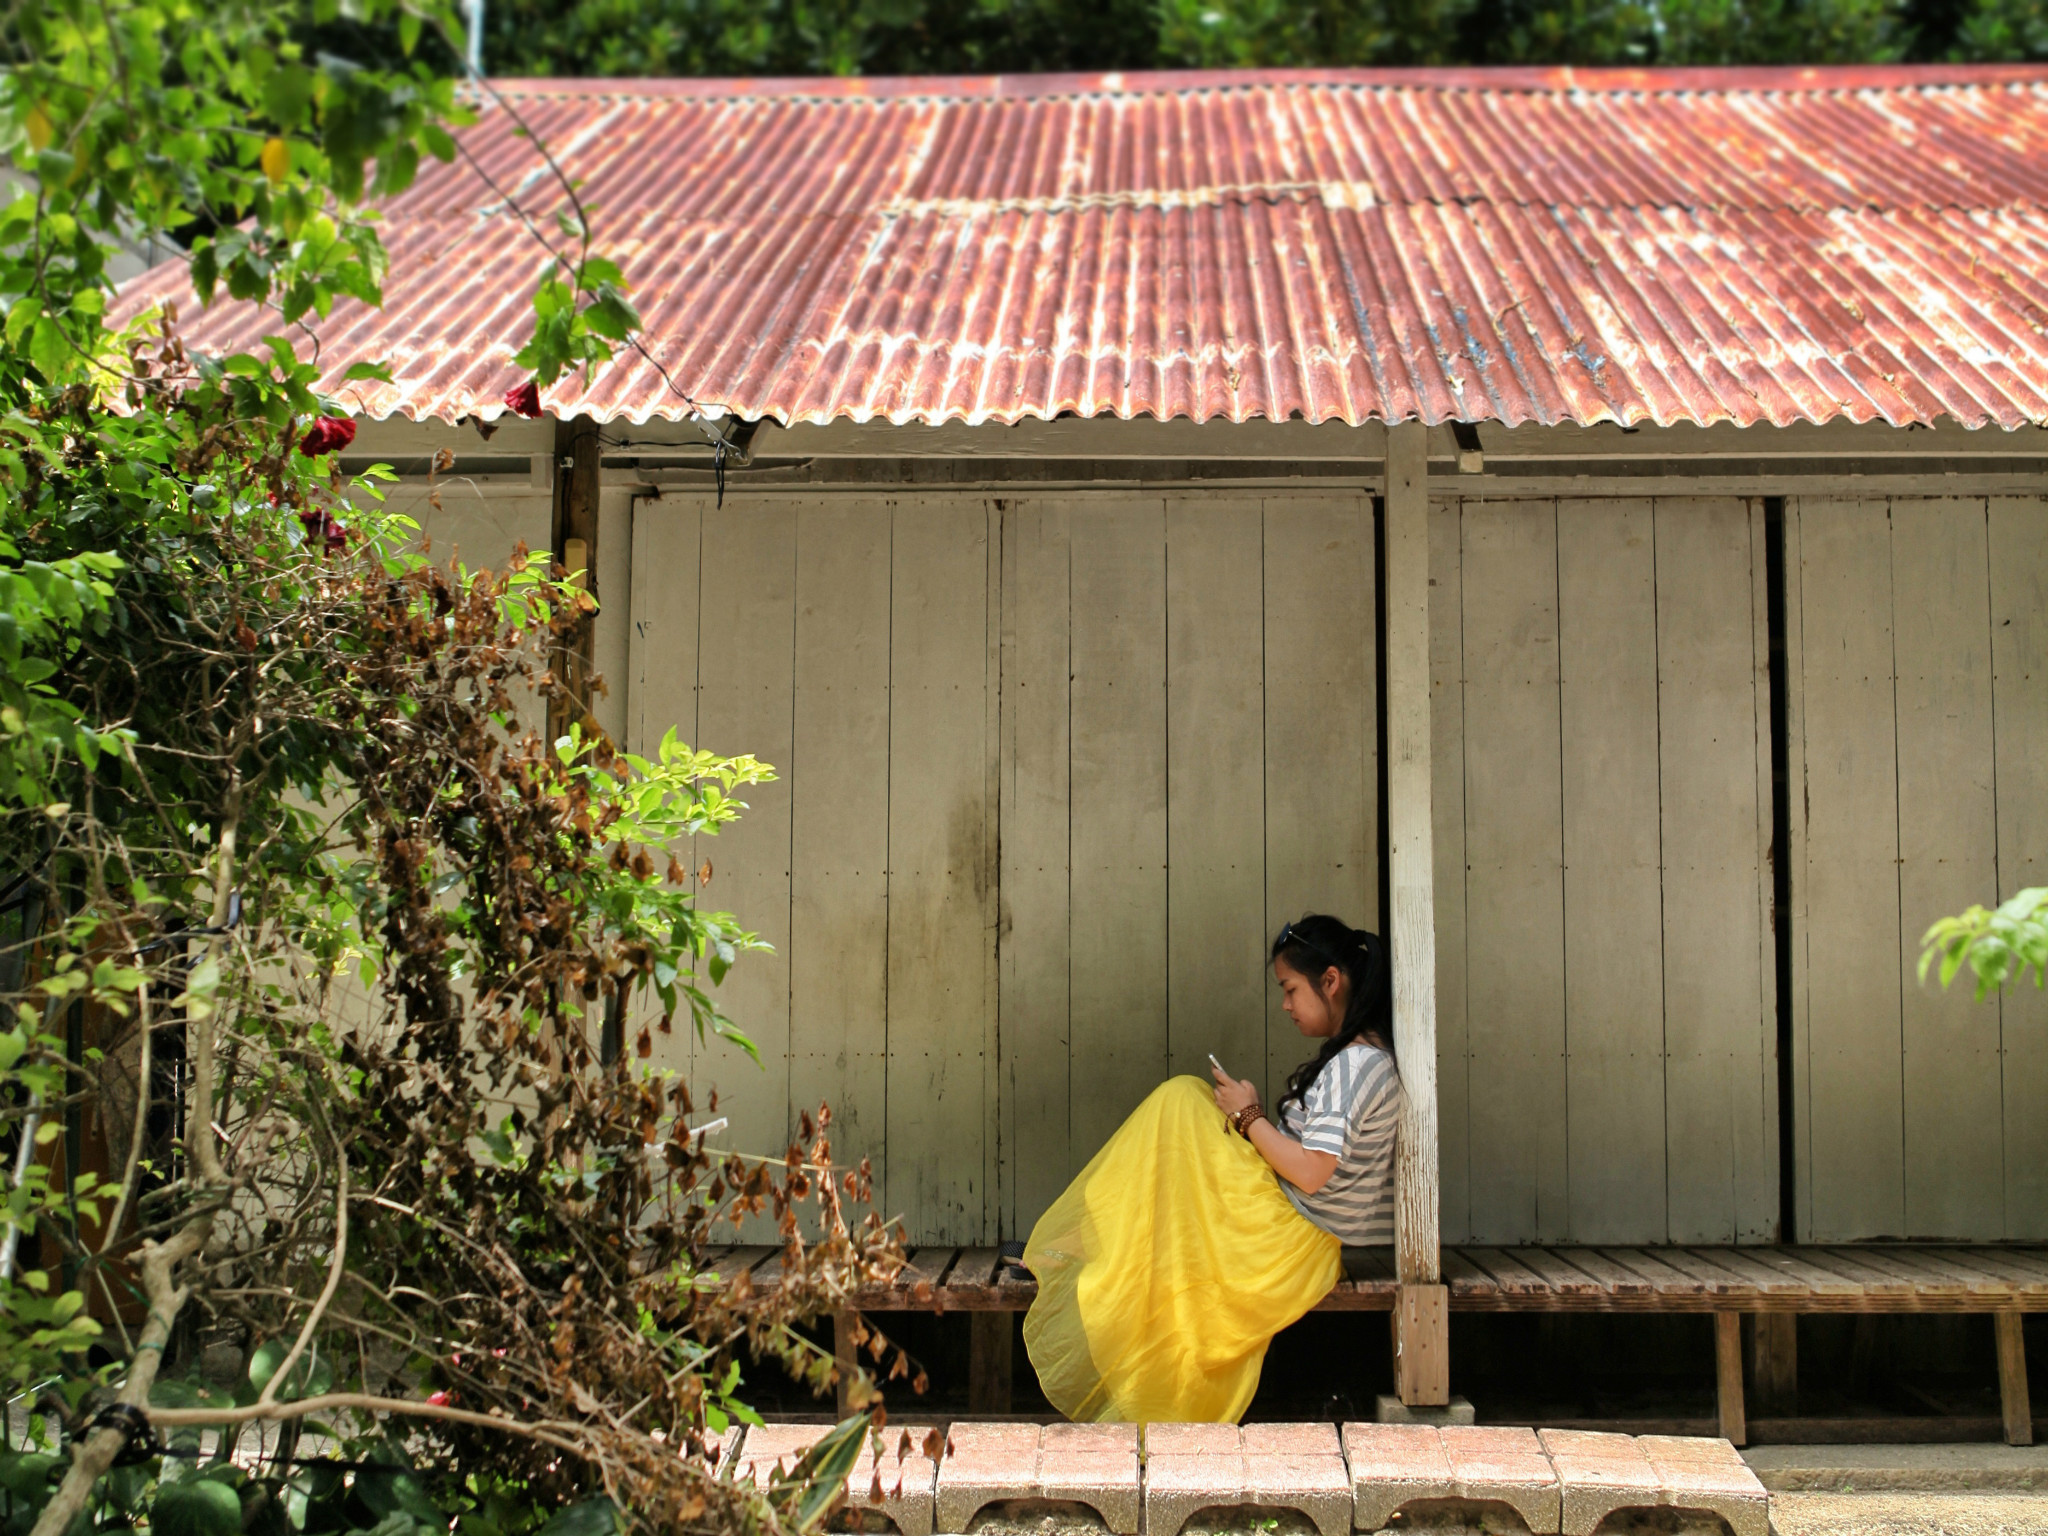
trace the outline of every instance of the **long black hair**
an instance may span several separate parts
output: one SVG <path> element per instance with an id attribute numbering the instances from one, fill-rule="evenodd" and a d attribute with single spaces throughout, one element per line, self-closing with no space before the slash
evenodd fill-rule
<path id="1" fill-rule="evenodd" d="M 1308 980 L 1321 995 L 1322 978 L 1333 965 L 1349 982 L 1346 1010 L 1338 1032 L 1324 1042 L 1316 1057 L 1298 1067 L 1291 1076 L 1278 1108 L 1301 1101 L 1335 1054 L 1361 1039 L 1393 1056 L 1391 988 L 1385 948 L 1378 934 L 1352 928 L 1333 916 L 1311 913 L 1284 926 L 1271 945 L 1270 956 Z"/>

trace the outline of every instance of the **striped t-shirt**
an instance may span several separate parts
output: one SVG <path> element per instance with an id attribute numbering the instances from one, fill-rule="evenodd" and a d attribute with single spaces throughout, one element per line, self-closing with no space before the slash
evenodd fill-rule
<path id="1" fill-rule="evenodd" d="M 1309 1150 L 1336 1154 L 1339 1163 L 1328 1181 L 1313 1194 L 1302 1192 L 1283 1177 L 1279 1183 L 1304 1217 L 1351 1246 L 1392 1243 L 1394 1227 L 1393 1168 L 1396 1130 L 1401 1104 L 1401 1085 L 1391 1054 L 1360 1040 L 1342 1050 L 1327 1063 L 1300 1103 L 1288 1103 L 1282 1113 L 1282 1127 Z"/>

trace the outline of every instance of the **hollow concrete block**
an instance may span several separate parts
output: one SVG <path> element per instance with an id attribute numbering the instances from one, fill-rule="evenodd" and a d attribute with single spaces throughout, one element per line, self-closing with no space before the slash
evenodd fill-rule
<path id="1" fill-rule="evenodd" d="M 1703 1437 L 1642 1436 L 1637 1442 L 1659 1481 L 1661 1501 L 1669 1507 L 1710 1512 L 1725 1521 L 1736 1536 L 1769 1536 L 1769 1494 L 1729 1441 Z"/>
<path id="2" fill-rule="evenodd" d="M 1633 1437 L 1617 1434 L 1544 1429 L 1538 1435 L 1559 1483 L 1561 1529 L 1565 1536 L 1589 1536 L 1607 1516 L 1621 1509 L 1654 1508 L 1662 1502 L 1656 1473 Z"/>
<path id="3" fill-rule="evenodd" d="M 1385 1528 L 1394 1512 L 1411 1502 L 1455 1498 L 1459 1492 L 1442 1445 L 1440 1430 L 1433 1426 L 1354 1422 L 1343 1425 L 1340 1439 L 1352 1487 L 1354 1528 L 1373 1532 Z"/>
<path id="4" fill-rule="evenodd" d="M 1475 1501 L 1504 1503 L 1517 1512 L 1535 1536 L 1554 1536 L 1561 1528 L 1561 1499 L 1557 1476 L 1534 1431 L 1526 1427 L 1450 1427 L 1437 1430 L 1460 1497 Z"/>
<path id="5" fill-rule="evenodd" d="M 1352 1483 L 1343 1457 L 1333 1450 L 1322 1454 L 1245 1454 L 1244 1501 L 1249 1504 L 1297 1510 L 1314 1522 L 1320 1536 L 1348 1536 L 1354 1516 Z"/>
<path id="6" fill-rule="evenodd" d="M 917 1444 L 922 1436 L 913 1436 L 913 1448 L 906 1453 L 885 1443 L 878 1457 L 872 1436 L 845 1482 L 849 1506 L 883 1514 L 903 1536 L 933 1536 L 936 1467 Z M 750 1428 L 737 1451 L 728 1453 L 736 1477 L 745 1477 L 765 1487 L 778 1465 L 790 1469 L 830 1426 L 763 1425 Z"/>

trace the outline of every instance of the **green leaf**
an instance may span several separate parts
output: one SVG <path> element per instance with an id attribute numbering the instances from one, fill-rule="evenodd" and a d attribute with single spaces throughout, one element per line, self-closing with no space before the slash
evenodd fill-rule
<path id="1" fill-rule="evenodd" d="M 151 1536 L 241 1536 L 241 1503 L 235 1491 L 217 1480 L 201 1477 L 188 1477 L 160 1486 L 151 1509 Z"/>
<path id="2" fill-rule="evenodd" d="M 66 375 L 73 355 L 69 342 L 60 326 L 47 315 L 37 319 L 32 330 L 27 350 L 30 361 L 49 383 L 60 382 Z"/>
<path id="3" fill-rule="evenodd" d="M 445 1528 L 445 1518 L 416 1474 L 404 1467 L 362 1468 L 356 1474 L 354 1490 L 358 1498 L 381 1521 L 395 1515 L 407 1516 L 421 1524 L 438 1529 Z"/>
<path id="4" fill-rule="evenodd" d="M 265 108 L 273 119 L 284 129 L 297 128 L 303 121 L 312 98 L 314 73 L 302 64 L 293 62 L 285 64 L 273 71 L 265 82 L 263 90 Z"/>
<path id="5" fill-rule="evenodd" d="M 843 1496 L 847 1479 L 858 1462 L 872 1423 L 872 1413 L 863 1412 L 840 1422 L 815 1444 L 783 1478 L 771 1484 L 770 1498 L 785 1500 L 792 1525 L 801 1532 L 815 1529 Z"/>
<path id="6" fill-rule="evenodd" d="M 333 1385 L 332 1368 L 310 1348 L 294 1365 L 290 1377 L 275 1395 L 278 1400 L 289 1401 L 321 1395 Z M 248 1370 L 249 1383 L 260 1392 L 266 1389 L 291 1348 L 287 1341 L 273 1339 L 265 1342 L 252 1355 Z"/>
<path id="7" fill-rule="evenodd" d="M 537 1536 L 617 1536 L 625 1529 L 617 1507 L 609 1497 L 599 1496 L 583 1500 L 557 1512 L 540 1527 Z"/>

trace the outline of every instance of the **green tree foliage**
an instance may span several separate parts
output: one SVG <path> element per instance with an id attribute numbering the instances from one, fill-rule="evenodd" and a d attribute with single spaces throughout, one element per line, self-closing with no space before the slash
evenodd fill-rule
<path id="1" fill-rule="evenodd" d="M 2031 971 L 2037 989 L 2048 982 L 2048 887 L 2025 888 L 1992 911 L 1976 904 L 1957 916 L 1940 919 L 1924 934 L 1917 976 L 1923 984 L 1937 964 L 1940 984 L 1945 990 L 1966 965 L 1972 972 L 1977 1000 L 2025 979 Z"/>
<path id="2" fill-rule="evenodd" d="M 1698 65 L 2048 59 L 2048 8 L 2039 0 L 1105 0 L 1093 5 L 1067 0 L 491 0 L 486 27 L 488 68 L 502 76 L 911 74 L 1330 65 L 1387 66 L 1465 64 Z"/>
<path id="3" fill-rule="evenodd" d="M 667 740 L 646 758 L 616 750 L 546 664 L 589 623 L 594 602 L 542 555 L 495 573 L 437 567 L 377 499 L 380 472 L 344 475 L 337 455 L 354 437 L 342 402 L 317 395 L 307 323 L 345 296 L 378 303 L 388 264 L 371 205 L 458 149 L 474 97 L 441 66 L 462 52 L 452 13 L 414 1 L 174 0 L 18 0 L 0 32 L 0 151 L 12 164 L 0 210 L 0 1099 L 0 1382 L 37 1405 L 37 1447 L 0 1453 L 0 1515 L 18 1536 L 151 1528 L 168 1536 L 443 1531 L 459 1516 L 472 1536 L 617 1536 L 622 1522 L 664 1530 L 815 1530 L 839 1492 L 865 1418 L 771 1490 L 718 1482 L 704 1447 L 737 1414 L 741 1361 L 767 1355 L 822 1390 L 839 1369 L 797 1326 L 901 1261 L 896 1238 L 868 1216 L 866 1167 L 834 1165 L 823 1112 L 782 1160 L 711 1156 L 687 1082 L 649 1067 L 653 1036 L 677 1026 L 745 1041 L 716 1005 L 721 976 L 755 944 L 731 915 L 700 908 L 671 846 L 716 834 L 769 769 Z M 516 218 L 556 259 L 533 293 L 522 406 L 566 370 L 602 368 L 639 322 L 564 183 L 559 219 Z M 252 353 L 210 357 L 187 349 L 174 311 L 122 314 L 114 273 L 125 246 L 181 250 L 196 303 L 261 305 L 274 327 Z M 765 1215 L 789 1237 L 782 1287 L 757 1295 L 704 1262 L 714 1225 Z M 109 1176 L 53 1171 L 51 1152 L 90 1115 L 106 1130 Z M 191 1374 L 203 1345 L 239 1353 L 237 1384 Z M 296 1458 L 308 1420 L 353 1470 Z M 554 707 L 574 724 L 549 741 L 523 723 Z M 274 1425 L 267 1451 L 235 1451 L 250 1423 Z"/>

